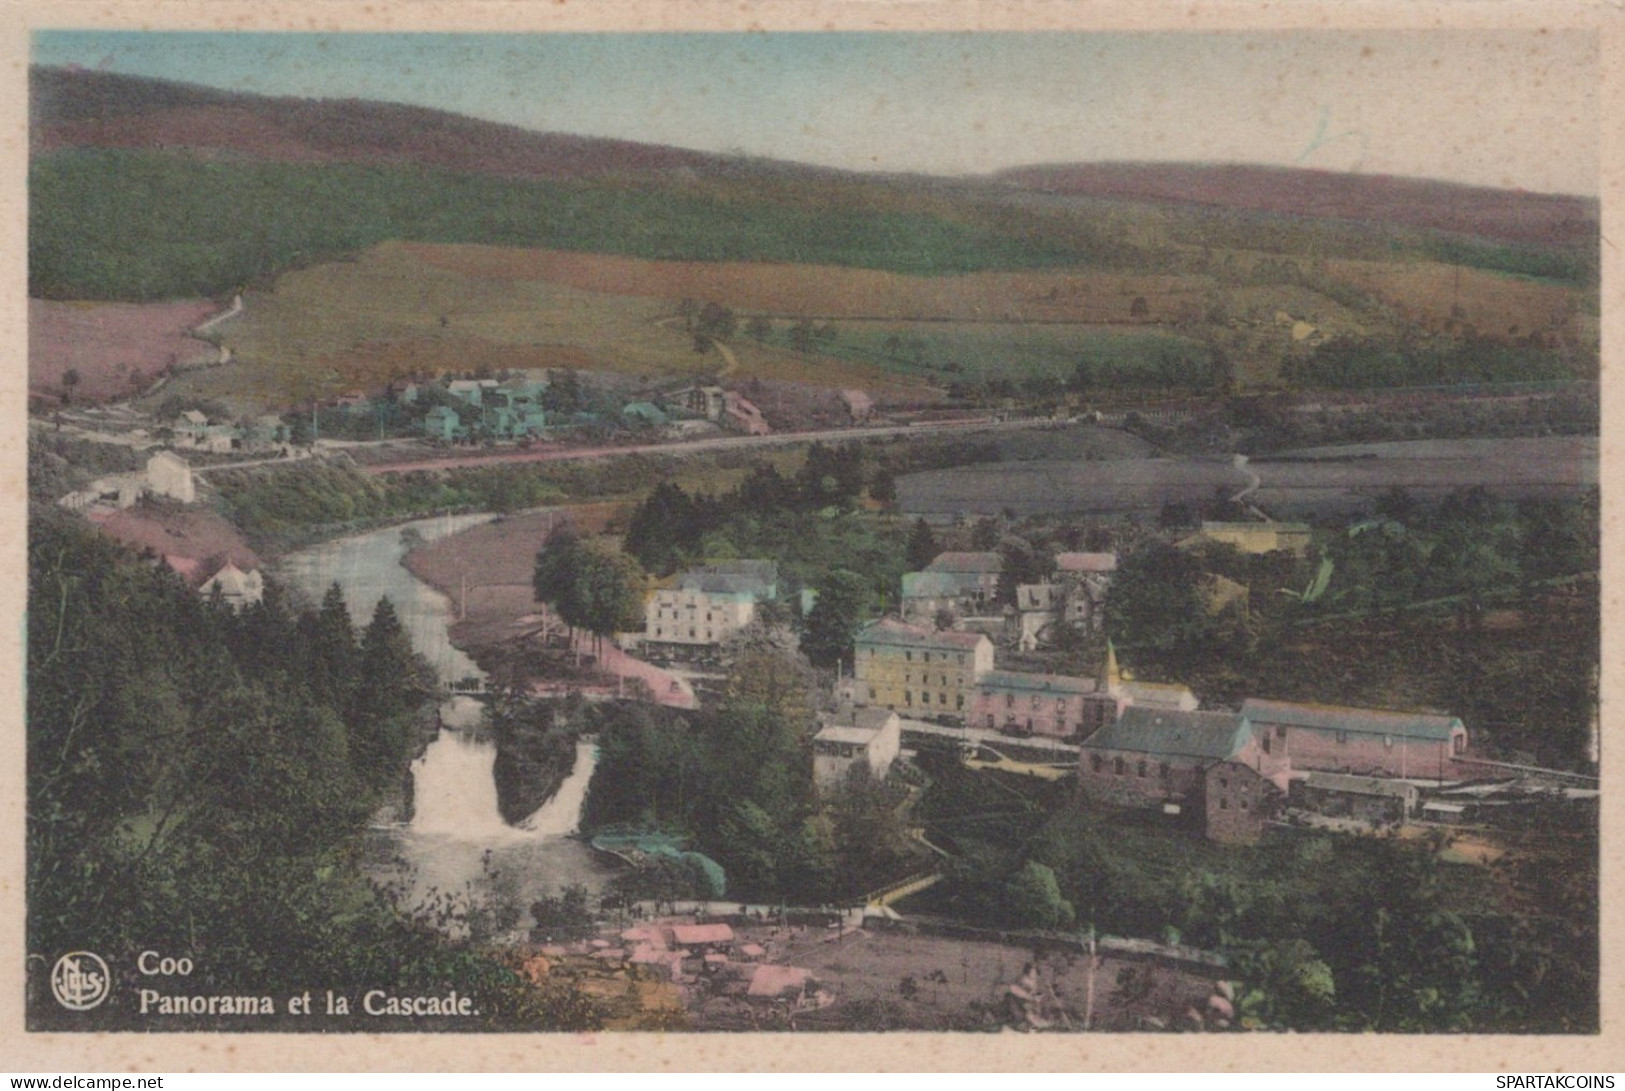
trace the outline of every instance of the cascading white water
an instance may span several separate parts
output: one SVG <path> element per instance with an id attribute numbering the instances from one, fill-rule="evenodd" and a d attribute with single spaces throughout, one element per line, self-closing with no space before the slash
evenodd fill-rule
<path id="1" fill-rule="evenodd" d="M 370 846 L 370 875 L 393 890 L 399 904 L 407 908 L 441 905 L 448 896 L 471 905 L 505 905 L 522 909 L 575 883 L 601 891 L 614 872 L 588 845 L 564 835 L 576 831 L 596 752 L 590 742 L 579 745 L 575 765 L 558 792 L 520 827 L 505 825 L 500 816 L 493 773 L 495 746 L 477 735 L 484 708 L 474 697 L 451 697 L 440 708 L 443 729 L 413 766 L 414 816 L 409 826 L 375 829 Z M 282 565 L 283 576 L 317 602 L 333 582 L 340 582 L 354 621 L 365 626 L 380 596 L 390 597 L 416 651 L 430 659 L 443 681 L 482 676 L 477 667 L 448 641 L 451 602 L 418 579 L 400 563 L 408 545 L 402 534 L 409 529 L 428 542 L 491 519 L 478 515 L 430 519 L 323 544 L 289 556 Z"/>
<path id="2" fill-rule="evenodd" d="M 596 742 L 584 739 L 578 741 L 573 769 L 551 798 L 520 824 L 522 829 L 534 836 L 543 837 L 562 836 L 576 832 L 579 826 L 582 809 L 597 761 Z"/>

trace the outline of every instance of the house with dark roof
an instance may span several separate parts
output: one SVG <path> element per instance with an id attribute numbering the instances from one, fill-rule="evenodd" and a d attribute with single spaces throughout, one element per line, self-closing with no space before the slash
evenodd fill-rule
<path id="1" fill-rule="evenodd" d="M 901 583 L 901 610 L 904 620 L 931 625 L 944 609 L 962 617 L 975 611 L 983 601 L 980 579 L 974 575 L 967 577 L 961 574 L 931 571 L 904 573 Z"/>
<path id="2" fill-rule="evenodd" d="M 1468 730 L 1459 718 L 1445 715 L 1363 709 L 1317 704 L 1248 699 L 1239 712 L 1259 735 L 1267 733 L 1283 745 L 1296 769 L 1370 776 L 1433 778 L 1443 779 L 1453 775 L 1453 759 L 1465 753 L 1468 745 Z"/>
<path id="3" fill-rule="evenodd" d="M 1257 736 L 1245 718 L 1236 713 L 1191 711 L 1130 706 L 1112 723 L 1091 734 L 1081 745 L 1078 774 L 1080 796 L 1087 801 L 1125 807 L 1154 807 L 1198 823 L 1207 835 L 1225 841 L 1253 841 L 1286 789 L 1290 768 L 1285 755 L 1271 738 Z"/>

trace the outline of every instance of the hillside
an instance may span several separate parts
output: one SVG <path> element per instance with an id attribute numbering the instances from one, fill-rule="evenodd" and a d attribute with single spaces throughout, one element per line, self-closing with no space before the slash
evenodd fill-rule
<path id="1" fill-rule="evenodd" d="M 1582 197 L 1485 188 L 1418 179 L 1233 164 L 1099 163 L 1039 165 L 1006 171 L 995 176 L 1006 184 L 1049 193 L 1219 207 L 1429 229 L 1502 241 L 1564 247 L 1594 247 L 1599 227 L 1598 202 Z"/>
<path id="2" fill-rule="evenodd" d="M 249 159 L 294 163 L 405 164 L 519 178 L 578 178 L 612 172 L 687 169 L 715 171 L 730 166 L 725 158 L 676 148 L 532 131 L 413 106 L 353 100 L 316 100 L 231 93 L 193 85 L 89 71 L 37 68 L 30 72 L 31 111 L 30 148 L 35 157 L 62 149 L 87 147 L 227 152 Z"/>
<path id="3" fill-rule="evenodd" d="M 263 97 L 105 73 L 38 68 L 31 71 L 30 273 L 32 294 L 46 298 L 150 300 L 222 295 L 255 280 L 394 240 L 553 248 L 665 260 L 815 263 L 919 275 L 1070 268 L 1149 275 L 1197 272 L 1217 249 L 1372 261 L 1415 258 L 1546 278 L 1588 288 L 1596 282 L 1596 202 L 1424 182 L 1252 167 L 1110 164 L 1033 167 L 984 178 L 933 178 L 844 172 L 761 159 L 521 129 L 417 107 L 386 103 Z"/>

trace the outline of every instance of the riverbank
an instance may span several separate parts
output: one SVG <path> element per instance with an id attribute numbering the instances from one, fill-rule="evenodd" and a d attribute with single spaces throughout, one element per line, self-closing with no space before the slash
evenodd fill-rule
<path id="1" fill-rule="evenodd" d="M 603 534 L 625 513 L 625 504 L 608 503 L 557 507 L 504 516 L 413 547 L 403 559 L 406 570 L 451 600 L 450 642 L 488 671 L 497 672 L 510 664 L 528 669 L 536 695 L 556 697 L 578 692 L 597 697 L 636 696 L 645 688 L 652 698 L 671 707 L 692 708 L 697 704 L 691 687 L 683 678 L 633 657 L 607 641 L 594 647 L 588 635 L 579 632 L 570 648 L 544 646 L 539 639 L 562 635 L 566 628 L 535 600 L 532 581 L 535 559 L 555 527 L 567 521 L 584 535 Z"/>

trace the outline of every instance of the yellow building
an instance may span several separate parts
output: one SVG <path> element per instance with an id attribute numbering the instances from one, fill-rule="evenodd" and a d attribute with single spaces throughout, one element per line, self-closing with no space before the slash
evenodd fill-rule
<path id="1" fill-rule="evenodd" d="M 1178 543 L 1180 547 L 1187 548 L 1206 542 L 1217 542 L 1232 545 L 1242 552 L 1249 554 L 1264 554 L 1276 551 L 1285 551 L 1302 558 L 1311 542 L 1311 531 L 1308 525 L 1300 523 L 1261 522 L 1257 523 L 1203 521 L 1197 534 Z"/>
<path id="2" fill-rule="evenodd" d="M 851 692 L 856 703 L 896 710 L 902 714 L 963 716 L 978 678 L 993 667 L 993 645 L 984 634 L 955 631 L 935 631 L 888 618 L 868 624 L 855 637 L 855 675 Z"/>

